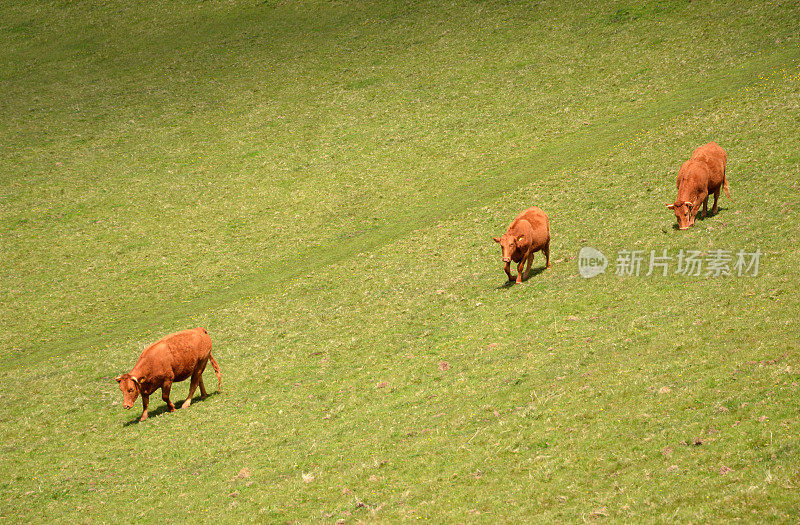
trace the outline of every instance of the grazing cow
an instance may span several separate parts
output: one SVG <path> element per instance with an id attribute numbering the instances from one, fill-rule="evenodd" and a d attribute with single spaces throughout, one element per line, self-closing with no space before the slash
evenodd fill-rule
<path id="1" fill-rule="evenodd" d="M 528 279 L 535 252 L 541 250 L 546 257 L 546 268 L 550 268 L 549 253 L 550 233 L 548 216 L 538 207 L 531 207 L 519 214 L 511 223 L 506 233 L 499 238 L 492 238 L 501 245 L 502 253 L 502 259 L 505 264 L 504 268 L 510 282 L 515 280 L 510 271 L 511 260 L 518 263 L 518 273 L 516 277 L 516 283 L 521 283 L 523 279 L 523 266 L 527 260 L 527 268 L 524 273 L 524 278 Z"/>
<path id="2" fill-rule="evenodd" d="M 195 328 L 168 335 L 145 349 L 131 371 L 116 378 L 123 395 L 123 406 L 127 409 L 131 409 L 137 397 L 141 393 L 143 406 L 142 422 L 148 417 L 149 396 L 160 387 L 162 391 L 162 398 L 167 404 L 170 412 L 174 411 L 175 407 L 169 398 L 172 382 L 179 382 L 191 377 L 189 393 L 181 408 L 190 406 L 192 397 L 199 383 L 201 396 L 204 400 L 207 394 L 201 377 L 209 359 L 218 379 L 218 390 L 221 389 L 222 376 L 217 363 L 211 354 L 212 342 L 208 332 L 203 328 Z"/>
<path id="3" fill-rule="evenodd" d="M 727 154 L 717 143 L 711 142 L 695 149 L 690 160 L 686 161 L 680 168 L 676 183 L 678 191 L 678 195 L 674 204 L 667 204 L 668 208 L 673 210 L 676 216 L 679 229 L 684 230 L 694 225 L 696 215 L 702 203 L 702 218 L 706 217 L 709 194 L 714 194 L 714 203 L 711 211 L 712 215 L 717 213 L 717 205 L 720 189 L 724 189 L 727 196 L 731 198 L 726 177 L 726 170 Z"/>

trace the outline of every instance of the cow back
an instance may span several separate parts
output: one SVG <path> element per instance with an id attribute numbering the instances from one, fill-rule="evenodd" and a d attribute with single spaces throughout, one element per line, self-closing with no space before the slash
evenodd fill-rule
<path id="1" fill-rule="evenodd" d="M 530 207 L 517 216 L 510 227 L 509 232 L 513 230 L 521 234 L 530 235 L 530 242 L 534 250 L 540 250 L 550 239 L 549 220 L 545 212 L 537 207 Z M 526 227 L 522 221 L 526 221 L 530 226 Z"/>
<path id="2" fill-rule="evenodd" d="M 207 361 L 211 351 L 211 338 L 203 328 L 196 328 L 168 335 L 150 346 L 143 352 L 135 368 L 141 370 L 143 375 L 154 379 L 172 376 L 175 382 L 184 380 L 191 376 L 195 369 Z"/>
<path id="3" fill-rule="evenodd" d="M 727 158 L 726 152 L 715 142 L 711 142 L 695 149 L 692 156 L 692 161 L 703 164 L 708 169 L 706 187 L 711 191 L 719 187 L 723 182 Z"/>

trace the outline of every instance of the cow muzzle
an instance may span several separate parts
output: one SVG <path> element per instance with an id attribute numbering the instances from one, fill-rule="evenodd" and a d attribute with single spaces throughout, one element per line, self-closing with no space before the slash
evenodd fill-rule
<path id="1" fill-rule="evenodd" d="M 502 260 L 504 263 L 509 263 L 511 262 L 511 258 L 505 258 L 507 257 L 502 258 Z"/>
<path id="2" fill-rule="evenodd" d="M 133 407 L 132 403 L 131 405 L 123 404 L 123 406 L 125 409 L 129 409 Z"/>

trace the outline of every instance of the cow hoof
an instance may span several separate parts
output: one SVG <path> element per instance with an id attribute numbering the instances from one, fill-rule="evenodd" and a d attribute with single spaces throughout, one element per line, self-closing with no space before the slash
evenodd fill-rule
<path id="1" fill-rule="evenodd" d="M 549 262 L 546 266 L 546 269 L 550 269 L 551 268 L 551 264 Z"/>
<path id="2" fill-rule="evenodd" d="M 144 415 L 140 418 L 140 422 L 144 421 L 148 419 L 148 416 L 147 415 Z"/>
<path id="3" fill-rule="evenodd" d="M 191 404 L 191 400 L 187 399 L 182 405 L 181 408 L 183 409 L 188 408 Z"/>

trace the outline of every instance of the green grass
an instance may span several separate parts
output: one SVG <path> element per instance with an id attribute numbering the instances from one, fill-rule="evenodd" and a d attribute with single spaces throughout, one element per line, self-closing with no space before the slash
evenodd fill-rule
<path id="1" fill-rule="evenodd" d="M 208 521 L 604 521 L 797 521 L 800 517 L 799 328 L 800 14 L 796 2 L 607 2 L 589 7 L 552 2 L 207 2 L 147 3 L 37 2 L 0 6 L 0 266 L 0 434 L 3 448 L 0 517 L 15 521 L 203 520 Z M 123 411 L 113 377 L 130 369 L 144 346 L 167 332 L 198 325 L 208 327 L 224 377 L 223 393 L 169 415 L 155 399 L 148 422 L 132 424 L 140 412 Z M 765 253 L 757 278 L 619 277 L 612 273 L 618 249 L 760 249 Z M 675 199 L 674 174 L 695 147 L 711 139 L 726 148 L 732 198 L 722 197 L 720 214 L 679 233 L 665 204 Z M 516 213 L 530 204 L 543 208 L 551 219 L 553 268 L 508 288 L 493 236 L 502 232 Z M 576 253 L 587 244 L 611 257 L 609 272 L 589 281 L 578 276 Z M 184 382 L 172 389 L 175 402 L 188 390 Z"/>

